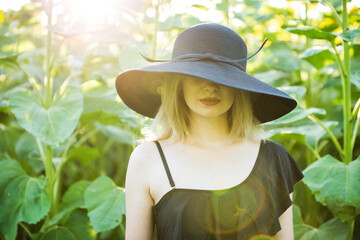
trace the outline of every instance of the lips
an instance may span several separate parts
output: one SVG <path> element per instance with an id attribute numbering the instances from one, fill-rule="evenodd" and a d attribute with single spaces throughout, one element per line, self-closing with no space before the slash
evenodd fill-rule
<path id="1" fill-rule="evenodd" d="M 205 105 L 208 106 L 212 106 L 217 104 L 221 102 L 222 101 L 216 98 L 213 98 L 209 97 L 207 98 L 200 99 L 200 102 Z"/>

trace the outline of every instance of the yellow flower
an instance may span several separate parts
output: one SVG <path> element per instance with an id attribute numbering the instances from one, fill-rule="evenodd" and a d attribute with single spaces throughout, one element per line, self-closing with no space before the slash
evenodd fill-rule
<path id="1" fill-rule="evenodd" d="M 5 20 L 4 13 L 3 15 L 3 10 L 0 10 L 0 22 L 4 22 Z"/>

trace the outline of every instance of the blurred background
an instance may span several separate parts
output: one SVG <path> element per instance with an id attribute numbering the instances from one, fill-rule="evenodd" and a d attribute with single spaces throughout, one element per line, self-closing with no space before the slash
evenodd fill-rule
<path id="1" fill-rule="evenodd" d="M 141 129 L 152 121 L 133 112 L 120 101 L 114 87 L 115 78 L 121 72 L 149 64 L 137 53 L 141 51 L 148 57 L 158 59 L 170 59 L 173 42 L 178 34 L 186 28 L 204 22 L 217 22 L 232 28 L 244 38 L 250 55 L 258 49 L 265 38 L 269 39 L 262 51 L 248 62 L 247 72 L 264 81 L 287 92 L 298 101 L 298 106 L 291 114 L 265 125 L 266 137 L 284 145 L 294 157 L 304 172 L 305 179 L 296 185 L 293 201 L 295 239 L 360 239 L 360 144 L 359 140 L 360 98 L 360 1 L 312 0 L 289 1 L 283 0 L 188 0 L 0 0 L 0 144 L 0 239 L 124 239 L 125 226 L 124 185 L 128 159 L 132 151 L 142 138 Z"/>

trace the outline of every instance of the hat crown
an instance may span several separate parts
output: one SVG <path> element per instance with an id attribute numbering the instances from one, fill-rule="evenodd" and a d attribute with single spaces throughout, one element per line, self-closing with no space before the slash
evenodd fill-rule
<path id="1" fill-rule="evenodd" d="M 188 54 L 211 54 L 227 58 L 236 60 L 243 59 L 247 57 L 247 47 L 244 41 L 236 32 L 229 28 L 219 24 L 213 23 L 206 23 L 202 24 L 196 25 L 185 30 L 179 34 L 175 41 L 173 50 L 172 59 Z M 246 61 L 244 61 L 239 64 L 243 65 L 244 70 L 246 67 Z"/>

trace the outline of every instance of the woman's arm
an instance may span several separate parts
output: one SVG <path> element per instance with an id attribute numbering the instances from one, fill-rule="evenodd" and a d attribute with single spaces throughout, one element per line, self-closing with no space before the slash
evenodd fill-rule
<path id="1" fill-rule="evenodd" d="M 293 217 L 292 204 L 279 218 L 280 226 L 281 224 L 281 230 L 273 237 L 277 240 L 292 240 L 294 239 L 293 224 Z M 292 194 L 290 194 L 290 199 L 292 199 Z"/>
<path id="2" fill-rule="evenodd" d="M 126 200 L 126 240 L 152 240 L 154 227 L 152 212 L 153 200 L 149 191 L 149 177 L 150 165 L 145 153 L 146 151 L 146 143 L 137 147 L 133 152 L 130 158 L 126 176 L 125 190 Z"/>

